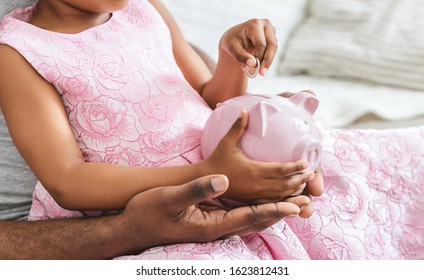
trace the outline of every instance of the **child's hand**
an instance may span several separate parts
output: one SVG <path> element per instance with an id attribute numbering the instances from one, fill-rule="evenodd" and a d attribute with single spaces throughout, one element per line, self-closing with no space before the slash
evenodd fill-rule
<path id="1" fill-rule="evenodd" d="M 307 163 L 303 161 L 282 163 L 267 163 L 250 160 L 242 152 L 240 146 L 240 139 L 247 125 L 248 119 L 247 112 L 243 111 L 241 116 L 234 124 L 226 136 L 222 139 L 213 153 L 202 163 L 207 169 L 206 173 L 213 174 L 219 173 L 224 174 L 229 178 L 230 186 L 223 196 L 230 199 L 251 203 L 260 203 L 280 201 L 298 191 L 301 186 L 314 177 L 314 172 L 306 172 Z"/>
<path id="2" fill-rule="evenodd" d="M 270 67 L 274 59 L 278 46 L 275 28 L 268 19 L 252 19 L 231 28 L 225 32 L 220 41 L 219 48 L 223 51 L 233 57 L 236 61 L 242 65 L 242 69 L 244 70 L 246 66 L 255 68 L 257 63 L 255 57 L 259 58 L 260 64 L 259 74 L 263 76 Z"/>

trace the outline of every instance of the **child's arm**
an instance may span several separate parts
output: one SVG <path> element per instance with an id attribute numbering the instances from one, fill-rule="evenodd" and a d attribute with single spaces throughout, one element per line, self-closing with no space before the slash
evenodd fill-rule
<path id="1" fill-rule="evenodd" d="M 76 209 L 114 209 L 124 207 L 130 198 L 141 191 L 158 186 L 175 185 L 190 181 L 201 176 L 199 165 L 157 168 L 146 168 L 126 167 L 97 163 L 86 163 L 76 142 L 75 137 L 70 127 L 64 107 L 58 93 L 53 86 L 44 80 L 20 54 L 8 46 L 0 45 L 0 69 L 5 69 L 0 76 L 0 104 L 12 138 L 16 146 L 35 174 L 58 203 L 65 208 Z"/>
<path id="2" fill-rule="evenodd" d="M 219 59 L 213 77 L 203 62 L 188 43 L 184 37 L 172 16 L 160 0 L 150 0 L 162 16 L 170 29 L 172 35 L 174 55 L 178 64 L 187 80 L 202 96 L 211 108 L 215 108 L 216 104 L 235 96 L 244 95 L 247 89 L 247 77 L 244 70 L 247 64 L 253 67 L 257 64 L 254 56 L 258 57 L 261 61 L 260 75 L 264 75 L 266 71 L 271 65 L 277 49 L 277 41 L 275 35 L 275 29 L 268 20 L 251 20 L 233 27 L 226 32 L 221 39 L 219 45 Z"/>
<path id="3" fill-rule="evenodd" d="M 131 167 L 85 162 L 69 124 L 61 99 L 53 86 L 44 80 L 18 52 L 8 46 L 0 45 L 0 69 L 8 69 L 0 74 L 0 103 L 11 135 L 17 147 L 33 171 L 53 197 L 62 207 L 73 209 L 114 209 L 124 207 L 130 198 L 139 192 L 159 186 L 177 185 L 205 175 L 222 173 L 230 177 L 232 198 L 243 200 L 260 201 L 276 201 L 294 192 L 296 187 L 308 180 L 310 173 L 287 177 L 287 174 L 298 173 L 307 167 L 299 163 L 282 163 L 268 164 L 251 161 L 244 157 L 237 145 L 247 122 L 246 114 L 238 121 L 230 134 L 210 158 L 197 164 L 183 166 L 151 168 Z"/>

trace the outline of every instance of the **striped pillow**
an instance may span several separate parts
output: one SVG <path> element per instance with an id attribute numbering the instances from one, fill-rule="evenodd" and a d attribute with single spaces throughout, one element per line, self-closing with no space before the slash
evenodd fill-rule
<path id="1" fill-rule="evenodd" d="M 342 1 L 334 0 L 312 0 L 310 4 L 308 17 L 297 30 L 289 43 L 280 63 L 280 74 L 306 74 L 329 77 L 359 79 L 375 83 L 419 90 L 424 90 L 424 0 L 346 0 Z"/>

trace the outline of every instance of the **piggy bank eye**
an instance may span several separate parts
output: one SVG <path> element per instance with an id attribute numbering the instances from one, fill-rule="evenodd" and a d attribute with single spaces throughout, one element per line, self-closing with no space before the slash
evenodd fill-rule
<path id="1" fill-rule="evenodd" d="M 294 121 L 296 125 L 298 128 L 299 129 L 304 132 L 308 132 L 310 128 L 309 129 L 308 121 L 300 119 L 294 119 Z"/>
<path id="2" fill-rule="evenodd" d="M 303 124 L 300 122 L 298 122 L 297 125 L 300 129 L 301 128 L 303 127 Z M 308 122 L 307 121 L 303 121 L 304 124 L 307 125 L 308 125 Z"/>

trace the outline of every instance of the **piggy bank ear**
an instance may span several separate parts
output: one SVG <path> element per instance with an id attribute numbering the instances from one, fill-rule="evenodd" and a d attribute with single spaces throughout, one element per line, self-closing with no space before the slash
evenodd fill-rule
<path id="1" fill-rule="evenodd" d="M 250 110 L 249 115 L 249 120 L 248 129 L 252 134 L 262 138 L 265 137 L 269 117 L 281 111 L 279 108 L 266 101 L 261 101 Z"/>
<path id="2" fill-rule="evenodd" d="M 313 95 L 309 93 L 305 92 L 298 92 L 293 95 L 289 98 L 293 103 L 299 106 L 301 106 L 312 115 L 315 113 L 319 104 L 319 100 Z"/>

